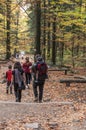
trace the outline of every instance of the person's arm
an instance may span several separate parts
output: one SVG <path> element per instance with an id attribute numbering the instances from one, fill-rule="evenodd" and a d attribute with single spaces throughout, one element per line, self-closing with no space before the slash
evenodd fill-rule
<path id="1" fill-rule="evenodd" d="M 46 64 L 47 69 L 46 72 L 46 79 L 50 78 L 48 76 L 48 65 Z"/>
<path id="2" fill-rule="evenodd" d="M 6 73 L 6 80 L 7 78 L 7 71 Z"/>
<path id="3" fill-rule="evenodd" d="M 32 68 L 33 66 L 31 62 L 29 64 L 29 70 L 31 74 L 32 72 Z"/>
<path id="4" fill-rule="evenodd" d="M 16 72 L 12 71 L 12 81 L 10 82 L 14 83 L 14 73 Z"/>
<path id="5" fill-rule="evenodd" d="M 26 77 L 24 71 L 23 72 L 22 76 L 24 85 L 26 86 L 26 82 L 24 81 L 26 81 Z"/>
<path id="6" fill-rule="evenodd" d="M 36 79 L 36 72 L 37 72 L 36 68 L 36 64 L 33 64 L 31 68 L 31 72 L 34 79 L 35 81 Z"/>
<path id="7" fill-rule="evenodd" d="M 46 63 L 47 72 L 48 74 L 48 65 Z"/>

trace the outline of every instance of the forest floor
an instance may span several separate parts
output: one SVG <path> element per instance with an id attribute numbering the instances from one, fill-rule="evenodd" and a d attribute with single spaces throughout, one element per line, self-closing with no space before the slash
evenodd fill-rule
<path id="1" fill-rule="evenodd" d="M 23 90 L 22 95 L 22 99 L 21 103 L 16 103 L 15 100 L 14 93 L 12 94 L 6 94 L 6 83 L 0 83 L 0 130 L 36 130 L 27 127 L 27 124 L 33 123 L 37 123 L 41 125 L 41 128 L 37 129 L 40 130 L 86 130 L 86 83 L 72 83 L 69 88 L 64 84 L 59 83 L 60 78 L 61 79 L 68 78 L 74 78 L 74 76 L 86 76 L 86 68 L 76 68 L 76 73 L 70 73 L 69 71 L 67 75 L 66 75 L 61 71 L 50 71 L 48 72 L 49 78 L 46 82 L 44 88 L 43 103 L 34 103 L 34 99 L 33 92 L 32 84 L 31 82 L 30 89 Z M 11 62 L 9 62 L 6 64 L 1 63 L 0 76 L 0 81 L 4 80 L 3 79 L 3 73 L 5 73 L 9 64 L 14 64 Z"/>

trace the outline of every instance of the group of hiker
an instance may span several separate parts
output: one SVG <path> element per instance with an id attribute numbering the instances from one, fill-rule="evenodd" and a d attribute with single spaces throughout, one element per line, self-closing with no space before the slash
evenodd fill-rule
<path id="1" fill-rule="evenodd" d="M 25 58 L 25 62 L 21 64 L 19 61 L 16 61 L 14 64 L 14 66 L 10 65 L 8 66 L 8 70 L 6 72 L 6 79 L 7 83 L 6 87 L 6 91 L 7 95 L 8 93 L 12 94 L 13 92 L 12 88 L 13 88 L 14 85 L 14 91 L 16 102 L 21 102 L 22 94 L 22 90 L 27 89 L 31 88 L 30 87 L 31 81 L 33 81 L 33 85 L 32 83 L 33 88 L 34 98 L 34 102 L 39 102 L 40 104 L 43 100 L 43 94 L 44 84 L 47 77 L 48 79 L 47 73 L 48 69 L 47 65 L 43 59 L 41 55 L 40 56 L 39 54 L 35 56 L 35 60 L 33 64 L 30 62 L 29 57 L 27 57 Z"/>

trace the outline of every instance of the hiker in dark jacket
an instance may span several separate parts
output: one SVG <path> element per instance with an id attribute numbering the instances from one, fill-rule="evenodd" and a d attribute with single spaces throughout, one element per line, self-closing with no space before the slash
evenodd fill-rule
<path id="1" fill-rule="evenodd" d="M 38 59 L 36 63 L 32 66 L 32 71 L 34 79 L 33 84 L 33 89 L 35 100 L 33 101 L 41 103 L 43 98 L 43 92 L 45 80 L 46 79 L 47 69 L 48 69 L 46 64 L 43 60 L 42 57 L 38 57 Z M 41 68 L 43 68 L 44 67 L 43 71 Z"/>
<path id="2" fill-rule="evenodd" d="M 14 86 L 14 90 L 15 94 L 16 102 L 21 102 L 22 90 L 22 83 L 24 83 L 24 75 L 23 77 L 24 72 L 21 66 L 20 62 L 16 62 L 14 65 L 14 69 L 12 73 L 13 73 L 13 78 Z"/>

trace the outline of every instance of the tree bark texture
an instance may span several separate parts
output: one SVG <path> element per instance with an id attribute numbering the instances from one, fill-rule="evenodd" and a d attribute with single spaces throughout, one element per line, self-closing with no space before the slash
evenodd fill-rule
<path id="1" fill-rule="evenodd" d="M 7 10 L 7 26 L 6 24 L 7 28 L 7 33 L 6 46 L 6 59 L 9 59 L 11 55 L 10 44 L 10 25 L 11 11 L 11 1 L 9 0 L 7 0 L 7 6 L 6 4 Z"/>

